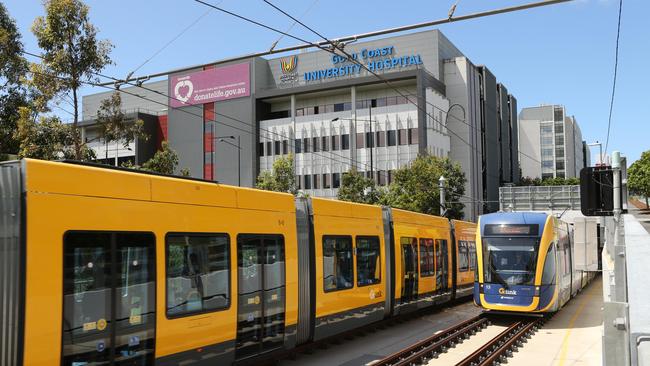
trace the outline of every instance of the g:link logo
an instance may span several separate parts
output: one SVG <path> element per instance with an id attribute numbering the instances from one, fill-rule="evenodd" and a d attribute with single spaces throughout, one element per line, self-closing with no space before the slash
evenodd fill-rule
<path id="1" fill-rule="evenodd" d="M 498 291 L 499 294 L 502 295 L 517 295 L 517 292 L 514 290 L 508 290 L 504 288 L 500 288 Z"/>

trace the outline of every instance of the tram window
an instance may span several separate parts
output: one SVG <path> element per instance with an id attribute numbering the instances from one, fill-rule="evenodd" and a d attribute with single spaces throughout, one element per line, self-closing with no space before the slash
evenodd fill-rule
<path id="1" fill-rule="evenodd" d="M 229 248 L 229 237 L 225 234 L 168 234 L 166 238 L 167 252 L 167 316 L 174 317 L 227 308 L 230 304 Z"/>
<path id="2" fill-rule="evenodd" d="M 378 237 L 366 237 L 356 236 L 356 243 L 357 269 L 357 286 L 364 286 L 379 283 L 381 279 L 380 243 Z"/>
<path id="3" fill-rule="evenodd" d="M 420 277 L 429 277 L 435 275 L 435 269 L 434 265 L 435 261 L 434 244 L 433 239 L 425 238 L 421 238 L 419 242 L 420 245 L 419 249 L 420 257 Z"/>
<path id="4" fill-rule="evenodd" d="M 464 272 L 469 270 L 469 260 L 468 243 L 465 241 L 459 241 L 458 244 L 458 255 L 459 271 Z"/>
<path id="5" fill-rule="evenodd" d="M 476 250 L 476 246 L 475 242 L 471 241 L 468 242 L 469 256 L 469 264 L 470 270 L 476 270 L 477 262 Z"/>
<path id="6" fill-rule="evenodd" d="M 550 285 L 555 284 L 556 269 L 555 254 L 554 248 L 556 244 L 552 243 L 549 247 L 545 259 L 544 269 L 543 270 L 541 284 L 544 285 Z"/>
<path id="7" fill-rule="evenodd" d="M 325 292 L 347 289 L 353 287 L 353 267 L 352 244 L 352 238 L 349 236 L 323 236 L 323 282 Z"/>

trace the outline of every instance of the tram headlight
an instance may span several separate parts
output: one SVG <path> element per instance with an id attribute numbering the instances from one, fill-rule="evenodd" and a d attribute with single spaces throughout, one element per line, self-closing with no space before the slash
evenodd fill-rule
<path id="1" fill-rule="evenodd" d="M 535 286 L 534 292 L 534 296 L 539 297 L 540 295 L 540 286 Z"/>

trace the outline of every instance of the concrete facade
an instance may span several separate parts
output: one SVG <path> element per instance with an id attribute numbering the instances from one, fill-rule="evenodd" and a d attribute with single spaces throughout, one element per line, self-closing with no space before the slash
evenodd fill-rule
<path id="1" fill-rule="evenodd" d="M 375 179 L 379 185 L 389 185 L 394 171 L 405 166 L 422 153 L 451 158 L 460 165 L 467 179 L 463 201 L 466 205 L 465 218 L 472 220 L 484 212 L 498 210 L 498 189 L 500 185 L 519 181 L 519 165 L 516 100 L 485 66 L 476 66 L 438 30 L 431 30 L 345 45 L 345 51 L 381 76 L 381 80 L 345 57 L 318 50 L 271 58 L 253 57 L 221 62 L 195 69 L 170 74 L 168 80 L 144 84 L 150 91 L 135 86 L 122 89 L 146 97 L 151 101 L 142 101 L 123 92 L 123 108 L 146 108 L 167 116 L 165 133 L 170 145 L 179 155 L 179 169 L 188 168 L 192 176 L 236 185 L 253 186 L 259 173 L 271 169 L 274 161 L 284 155 L 295 154 L 297 180 L 302 191 L 313 196 L 336 197 L 342 174 L 353 168 Z M 177 108 L 167 108 L 170 82 L 195 72 L 244 63 L 249 65 L 249 93 L 240 97 Z M 92 118 L 101 100 L 108 96 L 104 93 L 84 97 L 84 116 Z"/>
<path id="2" fill-rule="evenodd" d="M 543 106 L 523 108 L 519 116 L 519 146 L 522 176 L 533 178 L 568 178 L 579 177 L 580 171 L 588 162 L 585 158 L 584 143 L 580 128 L 574 116 L 568 116 L 564 106 L 560 105 L 541 105 Z"/>

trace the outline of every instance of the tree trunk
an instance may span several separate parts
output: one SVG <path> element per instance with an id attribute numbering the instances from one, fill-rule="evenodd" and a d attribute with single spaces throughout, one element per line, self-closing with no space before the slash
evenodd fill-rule
<path id="1" fill-rule="evenodd" d="M 73 128 L 74 150 L 74 156 L 76 161 L 81 161 L 81 148 L 80 135 L 78 129 L 78 103 L 77 88 L 72 89 L 73 94 L 74 114 Z"/>
<path id="2" fill-rule="evenodd" d="M 648 197 L 646 196 L 645 195 L 646 209 L 650 209 L 649 205 L 648 204 Z"/>

